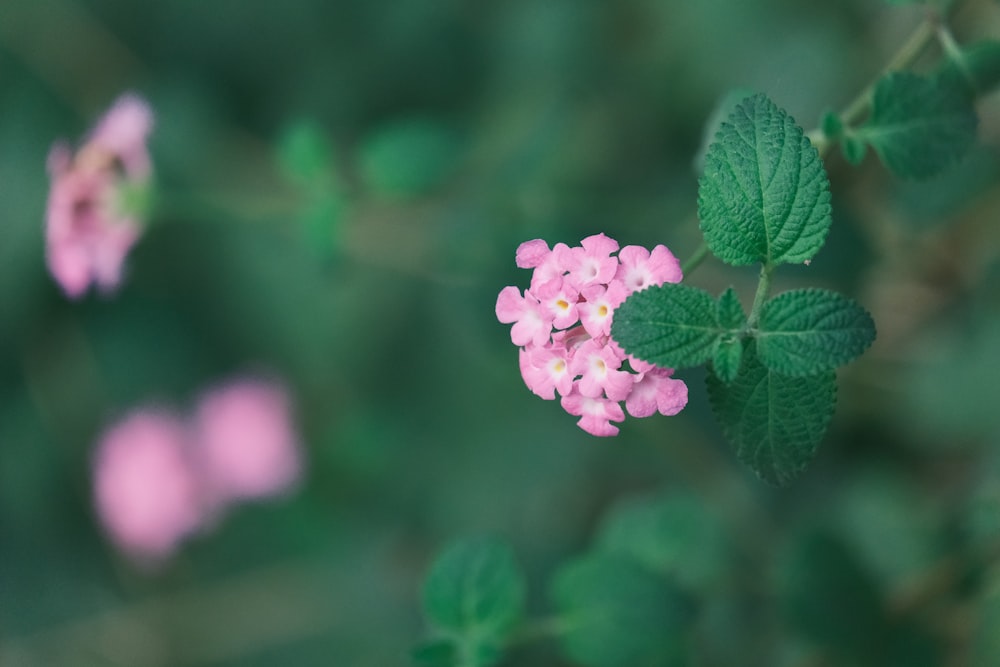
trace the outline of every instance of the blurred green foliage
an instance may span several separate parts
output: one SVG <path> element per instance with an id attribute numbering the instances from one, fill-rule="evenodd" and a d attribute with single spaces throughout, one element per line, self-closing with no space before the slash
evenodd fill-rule
<path id="1" fill-rule="evenodd" d="M 488 532 L 509 541 L 528 578 L 528 612 L 548 609 L 547 584 L 568 563 L 553 592 L 565 605 L 615 582 L 600 569 L 626 549 L 680 569 L 693 539 L 708 550 L 676 577 L 692 587 L 693 607 L 675 644 L 634 644 L 635 652 L 696 645 L 698 665 L 897 664 L 999 664 L 1000 486 L 998 396 L 1000 106 L 995 95 L 980 100 L 979 146 L 954 171 L 916 186 L 896 181 L 870 159 L 856 170 L 829 156 L 834 221 L 828 243 L 809 267 L 791 267 L 776 278 L 775 292 L 805 276 L 853 296 L 873 313 L 880 337 L 863 358 L 840 373 L 839 405 L 817 461 L 786 490 L 766 488 L 736 460 L 710 417 L 702 370 L 678 374 L 691 385 L 691 405 L 679 417 L 631 420 L 613 442 L 587 437 L 559 407 L 531 396 L 518 375 L 516 350 L 492 313 L 498 289 L 527 280 L 512 262 L 517 243 L 533 238 L 572 243 L 602 230 L 625 244 L 666 244 L 682 259 L 697 247 L 695 154 L 715 103 L 736 86 L 766 93 L 808 129 L 869 83 L 921 15 L 921 9 L 868 0 L 807 4 L 783 0 L 685 3 L 644 0 L 378 1 L 6 0 L 0 4 L 0 587 L 0 665 L 403 665 L 422 634 L 420 583 L 436 552 L 453 538 Z M 280 375 L 291 386 L 310 464 L 300 493 L 271 505 L 246 505 L 188 544 L 168 568 L 149 574 L 122 560 L 100 530 L 90 502 L 90 452 L 103 426 L 136 405 L 159 401 L 186 408 L 205 384 L 254 368 Z M 118 296 L 67 302 L 45 272 L 43 238 L 47 152 L 56 138 L 77 139 L 118 93 L 129 88 L 147 96 L 155 107 L 156 215 L 129 261 L 127 282 Z M 613 505 L 663 490 L 680 500 L 634 519 L 675 528 L 675 545 L 600 532 Z M 993 1 L 969 0 L 956 15 L 954 33 L 963 42 L 1000 35 L 1000 9 Z M 567 657 L 545 643 L 512 653 L 510 665 L 590 664 L 589 637 L 577 635 Z M 707 260 L 697 277 L 714 295 L 733 283 L 747 306 L 756 274 Z M 658 619 L 681 608 L 674 583 L 657 583 L 671 593 L 646 600 Z M 711 513 L 703 534 L 685 522 L 684 502 Z M 600 533 L 618 553 L 582 555 Z M 627 587 L 661 576 L 636 565 Z M 889 633 L 876 642 L 866 618 Z"/>

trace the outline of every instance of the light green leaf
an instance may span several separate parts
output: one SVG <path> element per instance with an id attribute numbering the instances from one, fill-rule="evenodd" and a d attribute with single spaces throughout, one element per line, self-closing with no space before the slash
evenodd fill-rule
<path id="1" fill-rule="evenodd" d="M 962 86 L 953 76 L 926 77 L 908 72 L 893 72 L 883 77 L 876 86 L 873 97 L 871 118 L 857 131 L 857 136 L 871 144 L 887 168 L 898 176 L 905 178 L 926 178 L 939 172 L 958 161 L 975 141 L 977 117 L 971 100 Z"/>
<path id="2" fill-rule="evenodd" d="M 453 169 L 459 153 L 460 143 L 454 131 L 446 125 L 431 119 L 417 118 L 407 118 L 381 128 L 364 142 L 361 149 L 361 172 L 365 185 L 377 194 L 392 197 L 411 197 L 420 195 L 441 184 Z"/>
<path id="3" fill-rule="evenodd" d="M 867 152 L 867 143 L 853 133 L 849 133 L 844 136 L 841 143 L 842 154 L 847 162 L 854 166 L 860 165 L 864 158 Z"/>
<path id="4" fill-rule="evenodd" d="M 451 639 L 437 639 L 424 642 L 412 650 L 411 655 L 413 662 L 424 667 L 457 667 L 461 659 L 459 646 Z"/>
<path id="5" fill-rule="evenodd" d="M 277 155 L 280 166 L 289 180 L 302 187 L 330 186 L 329 182 L 334 172 L 331 146 L 325 130 L 316 122 L 308 120 L 301 120 L 290 124 L 283 131 L 277 145 Z"/>
<path id="6" fill-rule="evenodd" d="M 702 499 L 690 494 L 672 493 L 629 500 L 616 506 L 603 521 L 598 538 L 600 550 L 633 558 L 649 569 L 673 577 L 680 583 L 690 588 L 704 591 L 711 590 L 725 575 L 729 562 L 730 550 L 725 527 L 720 517 L 710 509 Z"/>
<path id="7" fill-rule="evenodd" d="M 738 375 L 732 383 L 727 384 L 711 374 L 706 379 L 711 406 L 738 458 L 763 480 L 776 485 L 787 483 L 801 472 L 810 461 L 830 422 L 836 401 L 836 380 L 833 371 L 805 377 L 790 377 L 771 371 L 758 360 L 753 346 L 748 344 Z"/>
<path id="8" fill-rule="evenodd" d="M 571 660 L 585 667 L 623 667 L 629 665 L 641 665 L 648 667 L 687 666 L 687 637 L 690 633 L 691 612 L 687 598 L 665 579 L 644 568 L 633 560 L 619 556 L 598 553 L 566 564 L 558 571 L 553 583 L 552 595 L 557 612 L 566 626 L 560 638 L 563 649 Z"/>
<path id="9" fill-rule="evenodd" d="M 733 288 L 729 287 L 720 296 L 718 303 L 718 320 L 721 328 L 726 330 L 717 340 L 712 359 L 712 369 L 719 378 L 725 382 L 730 382 L 736 377 L 741 363 L 743 346 L 742 333 L 747 325 L 747 317 Z"/>
<path id="10" fill-rule="evenodd" d="M 813 257 L 825 241 L 831 221 L 829 183 L 821 160 L 815 148 L 792 118 L 764 95 L 757 95 L 743 101 L 722 125 L 706 156 L 704 173 L 699 182 L 698 212 L 706 242 L 713 253 L 725 262 L 736 265 L 790 263 L 800 263 Z"/>
<path id="11" fill-rule="evenodd" d="M 523 575 L 509 547 L 495 540 L 471 540 L 454 543 L 435 560 L 425 581 L 423 592 L 424 609 L 429 620 L 439 631 L 481 646 L 501 645 L 512 626 L 521 619 L 525 595 L 525 583 Z"/>
<path id="12" fill-rule="evenodd" d="M 833 370 L 862 354 L 875 339 L 875 325 L 868 312 L 852 300 L 838 293 L 821 289 L 809 288 L 785 292 L 765 302 L 761 310 L 756 336 L 758 357 L 763 364 L 774 371 L 791 376 L 802 376 Z"/>
<path id="13" fill-rule="evenodd" d="M 611 331 L 612 337 L 627 353 L 660 366 L 678 368 L 700 365 L 712 357 L 717 340 L 723 331 L 719 325 L 716 301 L 707 291 L 682 284 L 667 283 L 660 286 L 652 286 L 632 294 L 615 310 Z"/>

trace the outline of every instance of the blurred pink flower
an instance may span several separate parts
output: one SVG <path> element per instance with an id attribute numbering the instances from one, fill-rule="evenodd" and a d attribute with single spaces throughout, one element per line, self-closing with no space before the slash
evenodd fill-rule
<path id="1" fill-rule="evenodd" d="M 100 438 L 94 462 L 94 491 L 97 513 L 111 539 L 125 552 L 141 560 L 162 561 L 171 555 L 185 536 L 197 530 L 203 518 L 197 477 L 190 465 L 186 429 L 180 419 L 168 413 L 149 409 L 142 409 L 133 413 L 107 430 Z"/>
<path id="2" fill-rule="evenodd" d="M 121 283 L 122 267 L 126 256 L 141 234 L 141 215 L 136 204 L 137 195 L 147 187 L 151 172 L 146 140 L 153 127 L 153 115 L 147 103 L 134 94 L 125 94 L 119 98 L 99 121 L 85 142 L 75 154 L 64 143 L 58 143 L 50 150 L 47 167 L 52 181 L 46 212 L 46 248 L 49 270 L 68 296 L 74 299 L 82 296 L 92 282 L 103 292 L 113 291 Z"/>
<path id="3" fill-rule="evenodd" d="M 289 397 L 280 385 L 263 380 L 247 378 L 233 381 L 205 394 L 197 407 L 193 427 L 198 465 L 208 496 L 213 503 L 222 504 L 235 500 L 259 498 L 285 492 L 295 485 L 301 475 L 301 461 L 298 438 L 292 425 Z"/>

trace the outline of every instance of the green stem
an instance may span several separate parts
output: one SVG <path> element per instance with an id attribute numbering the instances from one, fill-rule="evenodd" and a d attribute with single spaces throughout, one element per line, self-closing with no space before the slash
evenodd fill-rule
<path id="1" fill-rule="evenodd" d="M 707 256 L 709 252 L 709 249 L 706 242 L 703 241 L 690 257 L 684 262 L 683 262 L 681 267 L 682 273 L 685 277 L 691 272 L 698 267 Z"/>
<path id="2" fill-rule="evenodd" d="M 747 322 L 747 326 L 752 329 L 756 327 L 762 306 L 769 294 L 771 279 L 771 275 L 775 266 L 769 263 L 762 265 L 760 275 L 758 286 Z"/>
<path id="3" fill-rule="evenodd" d="M 939 38 L 939 31 L 945 18 L 929 10 L 926 15 L 877 76 L 845 106 L 839 115 L 844 126 L 849 127 L 862 121 L 869 110 L 874 89 L 880 79 L 890 72 L 908 69 L 913 66 L 930 45 Z M 835 142 L 827 140 L 819 128 L 807 133 L 822 157 L 832 148 Z M 960 3 L 955 1 L 950 9 L 954 11 Z"/>

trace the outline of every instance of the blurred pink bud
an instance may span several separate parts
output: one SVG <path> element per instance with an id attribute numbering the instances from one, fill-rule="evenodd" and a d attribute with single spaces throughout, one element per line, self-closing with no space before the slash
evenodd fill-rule
<path id="1" fill-rule="evenodd" d="M 235 381 L 206 393 L 198 405 L 194 420 L 194 431 L 199 466 L 207 494 L 217 506 L 233 500 L 259 498 L 285 492 L 295 485 L 301 473 L 301 461 L 298 438 L 292 426 L 289 397 L 281 386 L 264 380 L 248 378 Z"/>
<path id="2" fill-rule="evenodd" d="M 153 116 L 147 103 L 135 95 L 127 94 L 119 98 L 97 124 L 87 140 L 75 154 L 63 143 L 56 144 L 49 153 L 48 168 L 52 182 L 47 205 L 46 244 L 48 266 L 54 278 L 71 298 L 81 297 L 92 283 L 105 292 L 113 291 L 120 284 L 123 264 L 128 253 L 141 234 L 140 193 L 148 186 L 151 170 L 146 141 L 153 124 Z"/>
<path id="3" fill-rule="evenodd" d="M 203 518 L 197 479 L 188 462 L 187 435 L 183 422 L 169 413 L 143 409 L 133 413 L 107 430 L 100 439 L 95 456 L 95 503 L 99 517 L 112 540 L 125 552 L 140 560 L 155 562 L 164 560 L 172 554 L 184 537 L 197 530 Z"/>

